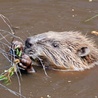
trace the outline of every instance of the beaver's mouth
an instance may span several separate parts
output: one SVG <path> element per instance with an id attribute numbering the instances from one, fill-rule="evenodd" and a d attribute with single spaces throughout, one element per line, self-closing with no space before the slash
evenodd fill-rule
<path id="1" fill-rule="evenodd" d="M 31 49 L 28 53 L 28 54 L 30 57 L 34 54 L 32 50 Z"/>
<path id="2" fill-rule="evenodd" d="M 36 61 L 37 58 L 38 60 L 38 57 L 35 51 L 34 50 L 29 48 L 30 49 L 25 49 L 25 53 L 29 56 L 32 61 Z"/>
<path id="3" fill-rule="evenodd" d="M 33 49 L 24 48 L 24 53 L 28 55 L 30 57 L 35 53 L 31 50 Z"/>

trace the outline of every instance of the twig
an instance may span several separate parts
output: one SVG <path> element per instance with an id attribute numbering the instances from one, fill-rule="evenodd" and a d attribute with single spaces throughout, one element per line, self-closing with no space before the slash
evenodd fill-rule
<path id="1" fill-rule="evenodd" d="M 1 14 L 0 14 L 0 16 L 6 25 L 8 26 L 12 34 L 14 35 L 14 32 L 12 28 L 12 24 L 10 22 L 8 18 Z M 6 21 L 6 20 L 8 20 Z M 8 21 L 8 22 L 7 21 Z M 9 23 L 9 24 L 8 24 Z"/>
<path id="2" fill-rule="evenodd" d="M 18 75 L 17 71 L 15 72 L 18 80 L 19 89 L 19 93 L 22 94 L 21 91 L 21 84 L 20 79 Z M 21 96 L 19 97 L 21 98 Z"/>
<path id="3" fill-rule="evenodd" d="M 87 22 L 97 17 L 98 17 L 98 14 L 84 21 Z"/>
<path id="4" fill-rule="evenodd" d="M 6 33 L 10 35 L 15 38 L 19 39 L 20 41 L 25 42 L 18 36 L 14 35 L 8 31 L 7 31 L 0 29 L 0 32 Z M 3 38 L 0 39 L 1 41 Z M 6 36 L 8 36 L 7 34 Z"/>
<path id="5" fill-rule="evenodd" d="M 3 36 L 0 32 L 0 34 L 2 38 L 3 39 L 9 44 L 11 45 L 11 43 L 7 40 L 5 36 Z"/>
<path id="6" fill-rule="evenodd" d="M 21 96 L 22 98 L 26 98 L 26 97 L 17 92 L 10 89 L 0 83 L 0 86 L 4 88 L 4 89 L 17 96 Z"/>

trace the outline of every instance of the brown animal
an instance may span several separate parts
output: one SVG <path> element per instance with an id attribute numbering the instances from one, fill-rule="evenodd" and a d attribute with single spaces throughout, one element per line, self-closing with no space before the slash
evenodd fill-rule
<path id="1" fill-rule="evenodd" d="M 36 35 L 32 37 L 27 38 L 27 40 L 25 42 L 25 53 L 29 55 L 32 58 L 33 64 L 39 66 L 39 65 L 51 68 L 52 69 L 62 69 L 68 71 L 83 71 L 85 69 L 89 69 L 95 65 L 97 65 L 98 63 L 98 50 L 92 40 L 87 38 L 87 37 L 83 35 L 79 32 L 71 32 L 73 31 L 65 32 L 56 32 L 50 31 L 45 33 Z"/>

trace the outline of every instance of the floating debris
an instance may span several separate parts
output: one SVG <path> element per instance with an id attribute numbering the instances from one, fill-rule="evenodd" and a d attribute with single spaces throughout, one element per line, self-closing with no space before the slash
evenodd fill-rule
<path id="1" fill-rule="evenodd" d="M 94 0 L 89 0 L 89 2 L 92 2 Z"/>
<path id="2" fill-rule="evenodd" d="M 47 95 L 47 98 L 51 98 L 51 96 L 49 95 Z"/>
<path id="3" fill-rule="evenodd" d="M 40 97 L 43 98 L 45 97 Z"/>
<path id="4" fill-rule="evenodd" d="M 92 31 L 91 34 L 93 34 L 97 36 L 98 36 L 98 31 Z"/>
<path id="5" fill-rule="evenodd" d="M 95 98 L 98 98 L 96 95 Z"/>
<path id="6" fill-rule="evenodd" d="M 72 11 L 75 11 L 73 8 Z"/>
<path id="7" fill-rule="evenodd" d="M 71 83 L 70 79 L 68 82 L 69 83 Z"/>
<path id="8" fill-rule="evenodd" d="M 72 15 L 72 17 L 75 17 L 75 15 Z"/>

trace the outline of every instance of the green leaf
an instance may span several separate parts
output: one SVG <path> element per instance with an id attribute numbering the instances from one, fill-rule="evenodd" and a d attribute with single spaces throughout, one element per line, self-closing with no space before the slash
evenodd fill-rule
<path id="1" fill-rule="evenodd" d="M 22 54 L 22 51 L 20 51 L 18 55 L 20 58 Z"/>
<path id="2" fill-rule="evenodd" d="M 0 76 L 0 81 L 7 80 L 8 78 L 7 77 L 3 75 L 4 76 Z"/>
<path id="3" fill-rule="evenodd" d="M 19 49 L 18 48 L 14 49 L 16 50 L 16 55 L 20 54 L 19 53 Z"/>
<path id="4" fill-rule="evenodd" d="M 9 76 L 12 77 L 10 76 L 14 75 L 14 72 L 11 72 Z"/>
<path id="5" fill-rule="evenodd" d="M 4 75 L 0 75 L 0 80 L 2 80 L 2 78 L 6 77 Z"/>

